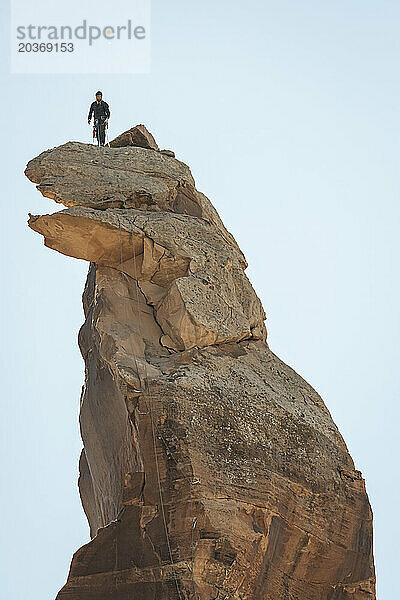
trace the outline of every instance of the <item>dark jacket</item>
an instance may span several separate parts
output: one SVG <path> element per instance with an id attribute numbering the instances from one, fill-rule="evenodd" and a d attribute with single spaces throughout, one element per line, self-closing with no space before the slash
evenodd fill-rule
<path id="1" fill-rule="evenodd" d="M 88 121 L 90 121 L 92 117 L 92 113 L 93 114 L 95 119 L 97 119 L 101 117 L 110 117 L 110 112 L 109 105 L 103 100 L 99 101 L 98 103 L 97 100 L 92 102 L 89 112 L 88 117 Z"/>

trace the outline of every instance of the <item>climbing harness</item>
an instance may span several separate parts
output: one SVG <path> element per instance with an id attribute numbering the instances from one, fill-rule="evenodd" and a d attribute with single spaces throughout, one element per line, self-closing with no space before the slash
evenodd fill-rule
<path id="1" fill-rule="evenodd" d="M 197 519 L 193 519 L 193 502 L 192 485 L 201 482 L 196 478 L 191 479 L 183 471 L 165 439 L 162 435 L 154 418 L 151 403 L 147 400 L 146 395 L 150 396 L 149 381 L 146 359 L 144 362 L 144 385 L 143 385 L 136 356 L 131 342 L 131 349 L 134 356 L 135 365 L 147 412 L 145 413 L 137 412 L 150 416 L 157 480 L 159 494 L 160 500 L 161 512 L 169 555 L 177 591 L 180 600 L 182 600 L 182 596 L 175 568 L 169 536 L 165 512 L 157 450 L 156 434 L 165 446 L 166 452 L 174 461 L 177 469 L 182 473 L 184 479 L 189 483 L 190 497 L 191 533 L 191 570 L 193 589 L 196 598 L 197 596 L 194 579 L 194 531 Z M 139 297 L 139 288 L 136 264 L 136 252 L 134 242 L 134 236 L 132 232 L 131 234 L 133 253 L 134 277 L 135 282 L 138 317 L 139 335 L 143 339 L 140 304 Z M 120 238 L 121 266 L 121 274 L 123 283 L 125 283 L 124 278 L 122 239 L 121 222 L 117 214 Z"/>

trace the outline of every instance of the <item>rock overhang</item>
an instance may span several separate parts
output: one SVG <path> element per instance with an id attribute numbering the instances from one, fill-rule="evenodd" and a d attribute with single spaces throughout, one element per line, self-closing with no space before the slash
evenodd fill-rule
<path id="1" fill-rule="evenodd" d="M 43 235 L 46 246 L 67 255 L 105 266 L 117 268 L 138 281 L 149 302 L 153 306 L 164 333 L 163 344 L 175 350 L 245 339 L 265 339 L 266 333 L 264 322 L 265 314 L 260 302 L 244 272 L 240 253 L 230 247 L 209 222 L 193 216 L 133 209 L 110 209 L 102 210 L 86 207 L 77 206 L 48 215 L 30 215 L 28 225 L 35 231 Z"/>
<path id="2" fill-rule="evenodd" d="M 71 141 L 45 151 L 29 161 L 25 169 L 24 173 L 43 195 L 68 207 L 75 206 L 85 206 L 102 209 L 109 207 L 130 207 L 154 210 L 169 210 L 202 217 L 201 204 L 197 196 L 192 175 L 186 164 L 176 159 L 153 149 L 132 146 L 111 148 L 105 147 L 97 148 L 91 144 Z"/>
<path id="3" fill-rule="evenodd" d="M 173 566 L 168 564 L 155 475 L 154 451 L 160 456 L 161 485 L 165 494 L 167 527 L 180 564 L 177 579 L 190 598 L 192 584 L 200 598 L 239 596 L 247 600 L 263 595 L 266 588 L 274 598 L 299 597 L 314 600 L 335 596 L 374 599 L 374 574 L 372 550 L 372 516 L 362 480 L 323 401 L 307 382 L 275 356 L 267 346 L 263 308 L 244 272 L 248 263 L 206 196 L 195 189 L 188 166 L 176 162 L 170 150 L 161 160 L 154 140 L 139 125 L 118 137 L 115 146 L 100 154 L 98 149 L 74 141 L 47 151 L 28 163 L 27 174 L 42 193 L 69 207 L 52 215 L 30 215 L 29 226 L 43 235 L 47 247 L 91 262 L 83 298 L 85 321 L 79 333 L 79 344 L 86 366 L 80 406 L 80 425 L 84 445 L 80 462 L 79 491 L 94 539 L 73 556 L 68 582 L 57 597 L 102 600 L 138 594 L 146 600 L 171 598 L 165 582 L 172 583 Z M 149 404 L 162 439 L 151 448 Z M 193 476 L 198 483 L 190 493 L 187 483 Z M 145 403 L 143 379 L 147 380 L 148 399 Z M 145 552 L 149 534 L 152 552 Z M 121 501 L 126 510 L 121 518 Z"/>

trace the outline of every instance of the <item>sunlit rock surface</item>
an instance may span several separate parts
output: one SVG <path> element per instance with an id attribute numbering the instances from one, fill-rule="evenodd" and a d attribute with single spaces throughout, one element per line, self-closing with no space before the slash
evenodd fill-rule
<path id="1" fill-rule="evenodd" d="M 239 600 L 375 600 L 375 581 L 372 548 L 372 515 L 361 473 L 356 470 L 343 440 L 319 394 L 268 348 L 263 307 L 245 273 L 245 258 L 208 199 L 196 189 L 189 167 L 158 146 L 143 124 L 120 135 L 110 149 L 73 142 L 46 151 L 30 161 L 25 172 L 43 195 L 69 207 L 51 215 L 30 215 L 29 226 L 43 236 L 47 247 L 90 262 L 83 298 L 85 321 L 79 333 L 79 344 L 85 363 L 85 381 L 80 402 L 80 423 L 83 445 L 80 461 L 79 491 L 90 528 L 91 541 L 74 553 L 67 582 L 57 595 L 57 600 L 162 600 L 166 599 Z"/>

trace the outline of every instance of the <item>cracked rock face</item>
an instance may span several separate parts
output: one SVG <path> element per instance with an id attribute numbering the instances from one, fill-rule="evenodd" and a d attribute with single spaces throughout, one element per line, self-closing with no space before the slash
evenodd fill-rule
<path id="1" fill-rule="evenodd" d="M 372 549 L 372 515 L 361 474 L 355 468 L 345 444 L 324 403 L 314 389 L 271 351 L 266 341 L 265 312 L 245 273 L 246 259 L 207 198 L 197 190 L 188 166 L 162 151 L 142 125 L 136 139 L 146 138 L 148 147 L 133 145 L 132 129 L 117 138 L 119 146 L 102 149 L 73 141 L 46 151 L 27 163 L 26 174 L 43 195 L 69 207 L 50 215 L 30 216 L 28 225 L 44 237 L 45 246 L 90 263 L 83 299 L 85 319 L 77 338 L 85 363 L 85 381 L 80 402 L 80 424 L 83 446 L 79 466 L 79 491 L 90 528 L 91 541 L 75 552 L 66 584 L 57 595 L 57 600 L 173 600 L 375 600 L 375 580 Z"/>

